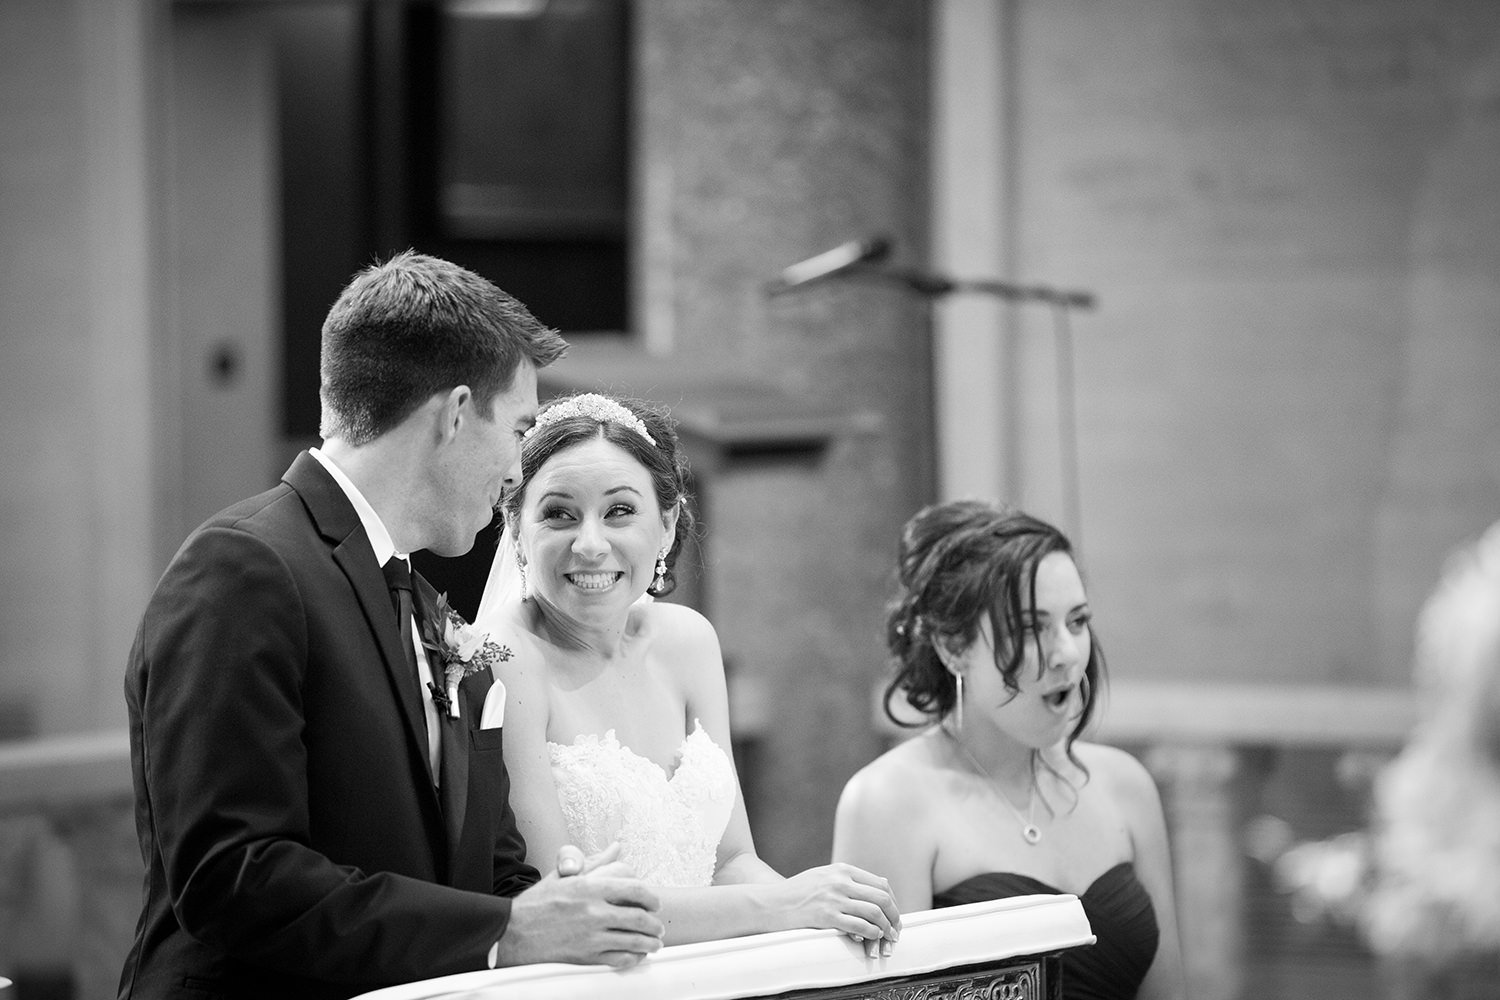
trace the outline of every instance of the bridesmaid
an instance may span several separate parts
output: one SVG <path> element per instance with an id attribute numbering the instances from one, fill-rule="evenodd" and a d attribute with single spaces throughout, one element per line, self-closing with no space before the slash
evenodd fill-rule
<path id="1" fill-rule="evenodd" d="M 899 693 L 927 722 L 926 731 L 888 751 L 849 779 L 837 808 L 833 857 L 885 875 L 903 912 L 1027 894 L 1068 893 L 1079 896 L 1098 943 L 1063 955 L 1063 998 L 1182 998 L 1184 990 L 1165 824 L 1157 788 L 1143 766 L 1119 749 L 1080 741 L 1103 680 L 1103 654 L 1094 638 L 1087 595 L 1067 539 L 1055 527 L 1025 514 L 972 500 L 924 507 L 905 525 L 899 551 L 900 595 L 888 612 L 886 641 L 899 670 L 886 692 L 886 711 L 899 723 L 890 702 Z"/>

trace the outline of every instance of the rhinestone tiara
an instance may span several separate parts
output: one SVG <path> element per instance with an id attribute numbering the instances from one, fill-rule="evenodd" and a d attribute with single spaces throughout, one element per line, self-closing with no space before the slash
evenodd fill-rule
<path id="1" fill-rule="evenodd" d="M 618 401 L 596 393 L 585 393 L 567 398 L 545 409 L 524 436 L 528 438 L 537 431 L 551 424 L 570 418 L 587 417 L 602 423 L 612 423 L 633 430 L 654 447 L 657 443 L 648 432 L 643 421 Z"/>

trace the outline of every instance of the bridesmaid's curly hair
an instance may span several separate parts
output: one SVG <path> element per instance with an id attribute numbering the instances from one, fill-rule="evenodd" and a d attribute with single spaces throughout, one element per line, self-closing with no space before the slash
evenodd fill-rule
<path id="1" fill-rule="evenodd" d="M 910 728 L 945 716 L 955 707 L 955 680 L 938 657 L 938 643 L 946 650 L 966 649 L 978 636 L 982 616 L 988 615 L 995 641 L 996 665 L 1008 690 L 1019 691 L 1017 678 L 1025 653 L 1024 641 L 1039 642 L 1022 627 L 1023 615 L 1035 607 L 1035 580 L 1038 563 L 1048 554 L 1059 551 L 1073 557 L 1072 545 L 1056 527 L 1022 512 L 976 500 L 963 500 L 930 505 L 920 510 L 903 526 L 896 569 L 901 593 L 888 605 L 885 634 L 887 649 L 896 662 L 897 672 L 885 691 L 884 709 L 893 722 Z M 1103 652 L 1090 624 L 1090 655 L 1085 671 L 1083 712 L 1067 739 L 1069 748 L 1091 721 L 1105 671 Z M 898 694 L 927 719 L 915 722 L 903 720 L 890 707 Z"/>

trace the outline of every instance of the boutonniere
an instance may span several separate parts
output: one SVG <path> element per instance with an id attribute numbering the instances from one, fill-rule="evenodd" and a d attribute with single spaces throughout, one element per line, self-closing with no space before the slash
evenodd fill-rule
<path id="1" fill-rule="evenodd" d="M 490 640 L 487 633 L 478 630 L 451 608 L 444 593 L 437 598 L 434 613 L 423 618 L 422 643 L 442 668 L 443 683 L 429 682 L 434 704 L 453 718 L 459 718 L 458 687 L 462 680 L 472 674 L 510 659 L 512 654 L 509 649 Z"/>

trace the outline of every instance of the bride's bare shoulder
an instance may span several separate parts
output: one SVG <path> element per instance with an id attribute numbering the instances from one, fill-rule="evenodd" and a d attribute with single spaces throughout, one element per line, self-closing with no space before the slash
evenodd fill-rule
<path id="1" fill-rule="evenodd" d="M 490 623 L 494 626 L 488 633 L 489 640 L 497 644 L 502 651 L 494 668 L 495 675 L 509 685 L 532 683 L 539 683 L 545 664 L 545 651 L 541 641 L 527 626 L 517 613 Z"/>
<path id="2" fill-rule="evenodd" d="M 692 705 L 714 704 L 724 697 L 727 682 L 719 640 L 711 623 L 699 612 L 687 606 L 657 601 L 642 605 L 639 609 L 649 635 L 649 659 L 673 679 L 673 683 Z"/>
<path id="3" fill-rule="evenodd" d="M 631 613 L 639 616 L 642 627 L 650 630 L 653 645 L 660 649 L 669 649 L 677 653 L 694 653 L 719 655 L 719 644 L 716 631 L 708 619 L 695 609 L 684 605 L 660 601 L 650 601 L 640 605 Z"/>

